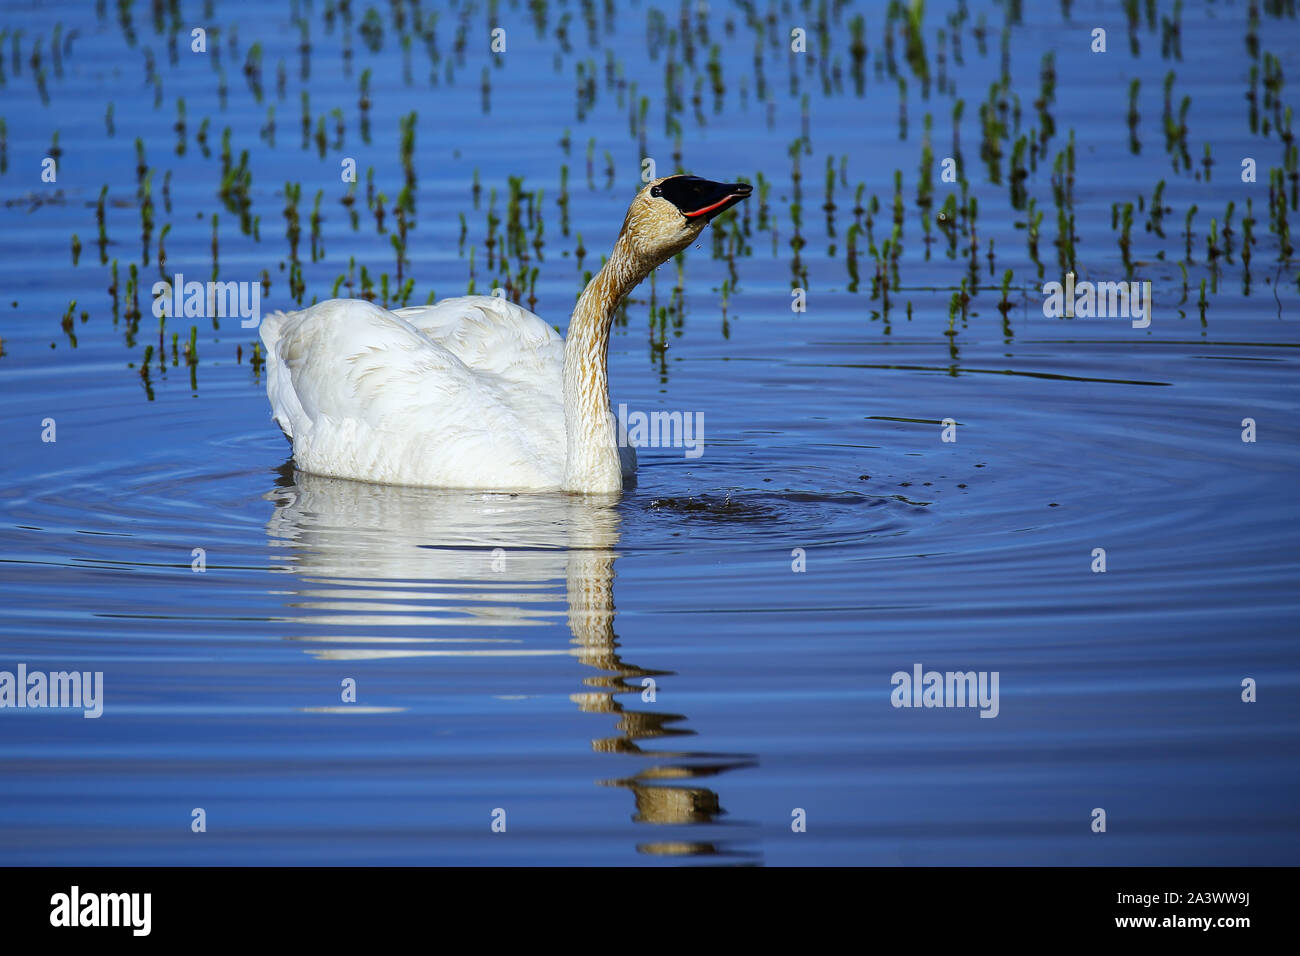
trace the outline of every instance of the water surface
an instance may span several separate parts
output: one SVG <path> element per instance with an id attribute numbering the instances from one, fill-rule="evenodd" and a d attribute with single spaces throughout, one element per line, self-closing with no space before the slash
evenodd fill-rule
<path id="1" fill-rule="evenodd" d="M 1181 59 L 1142 18 L 1134 55 L 1121 5 L 1064 13 L 1052 5 L 926 5 L 924 61 L 907 62 L 905 26 L 878 4 L 758 5 L 759 28 L 741 6 L 462 5 L 374 7 L 384 38 L 372 53 L 361 30 L 369 7 L 298 4 L 182 4 L 171 12 L 21 5 L 5 10 L 0 300 L 0 668 L 103 671 L 105 714 L 0 710 L 0 860 L 13 864 L 652 864 L 1295 863 L 1300 842 L 1296 624 L 1297 272 L 1270 208 L 1269 168 L 1287 170 L 1288 139 L 1245 114 L 1251 71 L 1295 73 L 1300 26 L 1265 9 L 1252 52 L 1248 4 L 1186 4 L 1178 19 Z M 614 400 L 634 409 L 704 413 L 705 454 L 642 448 L 638 483 L 613 499 L 372 486 L 298 473 L 269 414 L 252 331 L 232 320 L 155 319 L 148 288 L 161 274 L 210 278 L 212 215 L 218 216 L 220 278 L 269 282 L 266 308 L 297 308 L 289 274 L 302 268 L 301 304 L 328 297 L 349 258 L 397 290 L 393 206 L 404 184 L 399 119 L 417 111 L 411 303 L 466 292 L 500 283 L 559 327 L 620 225 L 646 150 L 663 174 L 674 169 L 769 184 L 683 258 L 637 290 L 610 348 Z M 1153 321 L 1044 317 L 1042 283 L 1063 278 L 1051 168 L 1074 132 L 1071 198 L 1079 277 L 1153 282 Z M 891 674 L 923 668 L 999 672 L 1000 710 L 893 708 Z M 1036 264 L 1008 181 L 1015 138 L 1042 128 L 1036 105 L 1046 53 L 1054 55 L 1053 133 L 1025 184 L 1044 215 Z M 543 225 L 540 260 L 523 198 L 528 247 L 487 263 L 488 211 L 509 222 L 509 177 L 520 175 Z M 958 138 L 966 191 L 980 202 L 950 244 L 933 216 L 963 186 L 940 181 L 957 97 L 966 100 Z M 871 196 L 875 248 L 891 237 L 895 168 L 903 173 L 902 251 L 886 307 L 865 231 Z M 1004 23 L 1009 77 L 998 175 L 982 159 L 979 107 L 1001 75 Z M 222 197 L 221 131 L 229 126 L 232 167 L 249 151 L 249 233 Z M 1186 94 L 1190 168 L 1165 139 L 1163 81 L 1172 70 L 1174 116 Z M 933 201 L 917 202 L 925 113 L 932 113 Z M 1209 259 L 1207 238 L 1232 201 L 1235 254 Z M 1137 198 L 1129 273 L 1111 211 Z M 144 147 L 155 223 L 144 242 L 136 136 Z M 285 182 L 302 184 L 297 263 L 287 233 Z M 359 160 L 354 229 L 338 170 L 345 156 Z M 1140 79 L 1139 153 L 1132 153 L 1126 114 L 1130 81 Z M 853 18 L 863 16 L 867 51 L 861 93 L 854 80 Z M 1164 178 L 1164 238 L 1145 228 L 1151 194 Z M 437 62 L 418 36 L 405 57 L 398 37 L 418 23 L 436 34 Z M 217 56 L 189 53 L 190 27 L 207 23 Z M 382 234 L 365 197 L 369 166 L 387 212 Z M 808 59 L 786 52 L 787 25 L 810 29 Z M 100 262 L 95 205 L 106 184 L 107 244 Z M 321 190 L 320 257 L 310 257 L 311 206 Z M 367 144 L 358 105 L 362 71 L 371 70 Z M 1241 257 L 1247 199 L 1256 221 L 1250 266 Z M 57 129 L 58 182 L 38 177 Z M 261 45 L 262 102 L 243 66 Z M 846 244 L 856 223 L 860 281 L 853 289 Z M 493 60 L 486 35 L 505 24 L 509 52 Z M 136 264 L 141 317 L 129 317 L 129 264 Z M 1089 52 L 1093 25 L 1109 27 L 1108 53 Z M 307 90 L 312 134 L 302 148 L 300 92 Z M 1258 159 L 1258 181 L 1240 182 L 1240 156 Z M 715 111 L 710 46 L 725 89 Z M 261 133 L 275 104 L 275 145 Z M 63 72 L 50 59 L 56 22 Z M 1192 253 L 1182 232 L 1193 202 Z M 1015 273 L 1001 312 L 1003 270 Z"/>

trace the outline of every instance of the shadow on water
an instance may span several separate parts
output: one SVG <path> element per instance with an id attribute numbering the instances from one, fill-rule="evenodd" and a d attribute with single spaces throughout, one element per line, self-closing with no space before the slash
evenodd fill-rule
<path id="1" fill-rule="evenodd" d="M 294 620 L 316 624 L 344 624 L 372 631 L 366 634 L 288 637 L 333 646 L 307 651 L 321 660 L 367 660 L 426 657 L 519 657 L 567 653 L 595 672 L 582 678 L 583 690 L 569 695 L 582 713 L 614 718 L 614 733 L 591 740 L 595 752 L 631 756 L 649 761 L 635 773 L 598 781 L 600 785 L 627 789 L 635 798 L 635 823 L 676 825 L 713 824 L 727 814 L 716 791 L 699 783 L 726 772 L 757 766 L 755 756 L 651 748 L 651 742 L 692 736 L 683 714 L 629 708 L 618 698 L 633 694 L 650 703 L 659 682 L 675 672 L 641 667 L 623 658 L 615 628 L 614 582 L 620 519 L 619 496 L 492 493 L 386 486 L 311 475 L 285 464 L 279 469 L 275 490 L 264 496 L 276 505 L 266 529 L 270 545 L 283 551 L 284 570 L 298 580 L 286 593 Z M 390 630 L 432 624 L 455 627 L 543 625 L 559 614 L 549 610 L 562 583 L 571 648 L 563 652 L 519 647 L 515 640 L 394 635 Z M 658 840 L 638 843 L 637 850 L 652 855 L 754 857 L 759 855 L 714 841 Z"/>

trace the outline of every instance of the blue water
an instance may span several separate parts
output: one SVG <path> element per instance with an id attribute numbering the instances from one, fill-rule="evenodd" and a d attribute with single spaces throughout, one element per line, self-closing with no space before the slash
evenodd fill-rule
<path id="1" fill-rule="evenodd" d="M 9 5 L 0 19 L 5 170 L 0 176 L 0 669 L 102 671 L 104 712 L 0 708 L 0 861 L 12 864 L 641 864 L 695 862 L 790 864 L 1295 864 L 1300 846 L 1300 726 L 1295 479 L 1300 462 L 1297 266 L 1270 211 L 1270 167 L 1287 175 L 1286 82 L 1252 131 L 1245 106 L 1251 71 L 1297 73 L 1300 24 L 1264 10 L 1252 49 L 1247 4 L 1184 4 L 1179 59 L 1142 15 L 1132 53 L 1122 4 L 1064 12 L 1052 4 L 927 4 L 922 32 L 932 82 L 927 98 L 898 19 L 890 73 L 884 4 L 758 4 L 761 29 L 740 6 L 376 4 L 380 49 L 329 3 L 183 5 L 156 25 L 148 5 L 134 5 L 128 29 L 116 5 Z M 270 282 L 264 308 L 295 308 L 284 183 L 300 182 L 302 305 L 328 297 L 350 258 L 397 290 L 393 204 L 403 186 L 399 118 L 416 110 L 414 217 L 402 273 L 417 280 L 409 302 L 460 294 L 479 291 L 536 266 L 534 311 L 563 329 L 575 297 L 612 243 L 641 172 L 640 128 L 628 116 L 647 97 L 646 149 L 662 176 L 677 167 L 704 176 L 769 184 L 734 214 L 743 240 L 727 255 L 728 217 L 674 265 L 635 292 L 610 346 L 612 397 L 632 409 L 704 413 L 705 453 L 643 447 L 638 483 L 613 499 L 380 487 L 297 473 L 268 409 L 253 331 L 233 319 L 168 319 L 161 336 L 148 289 L 161 275 L 212 278 L 212 215 L 218 216 L 220 279 Z M 1063 279 L 1051 166 L 1074 132 L 1075 268 L 1081 280 L 1152 282 L 1151 327 L 1118 318 L 1046 318 L 1042 284 Z M 892 674 L 923 669 L 998 673 L 999 709 L 892 707 Z M 1054 54 L 1053 136 L 1024 182 L 1043 215 L 1036 265 L 1008 181 L 1015 138 L 1039 129 L 1042 58 Z M 543 220 L 542 256 L 487 263 L 488 209 L 507 222 L 510 176 L 521 176 Z M 926 245 L 921 215 L 962 190 L 939 178 L 960 97 L 962 176 L 979 202 L 972 281 L 969 222 Z M 980 105 L 1001 75 L 1007 17 L 1008 123 L 997 179 L 980 156 Z M 903 172 L 902 253 L 886 310 L 864 228 L 871 196 L 876 247 L 891 236 L 895 168 Z M 250 234 L 222 199 L 221 136 L 230 126 L 233 167 L 248 150 Z M 1174 118 L 1186 94 L 1189 170 L 1166 148 L 1162 82 L 1172 70 Z M 408 81 L 399 37 L 436 11 L 437 62 L 413 39 Z M 155 218 L 144 263 L 136 137 L 144 148 Z M 933 204 L 917 205 L 925 113 L 933 114 Z M 1137 198 L 1128 273 L 1111 211 Z M 1231 201 L 1233 253 L 1206 261 L 1211 217 L 1221 231 Z M 860 96 L 853 81 L 853 17 L 863 15 L 867 50 Z M 342 156 L 358 160 L 354 229 L 339 174 Z M 369 166 L 389 208 L 381 234 L 365 197 Z M 1145 228 L 1154 186 L 1164 178 L 1164 238 Z M 243 73 L 253 43 L 262 45 L 262 103 Z M 1126 123 L 1130 80 L 1140 79 L 1137 155 Z M 857 220 L 860 284 L 852 290 L 845 245 Z M 357 105 L 362 71 L 371 70 L 368 144 Z M 1249 269 L 1240 256 L 1247 198 L 1256 221 Z M 140 271 L 139 320 L 127 316 L 129 264 Z M 321 259 L 312 262 L 309 219 L 319 189 Z M 104 185 L 107 246 L 100 262 L 95 207 Z M 715 110 L 708 49 L 715 44 L 724 90 Z M 809 30 L 808 54 L 787 52 L 792 26 Z M 209 52 L 190 53 L 190 29 L 207 24 Z M 57 182 L 39 178 L 58 130 Z M 177 155 L 177 98 L 185 98 L 185 154 Z M 312 139 L 302 149 L 300 92 L 306 90 Z M 507 29 L 507 53 L 489 52 L 492 25 Z M 1108 28 L 1108 52 L 1089 51 L 1093 26 Z M 1257 159 L 1257 182 L 1241 182 L 1240 157 Z M 900 139 L 898 75 L 905 81 L 907 125 Z M 1005 317 L 998 309 L 1004 270 L 1013 270 Z M 258 134 L 275 104 L 276 144 Z M 806 290 L 806 312 L 792 312 L 792 285 Z M 949 313 L 964 278 L 972 300 Z M 826 160 L 835 174 L 828 229 Z M 670 61 L 681 108 L 665 92 Z"/>

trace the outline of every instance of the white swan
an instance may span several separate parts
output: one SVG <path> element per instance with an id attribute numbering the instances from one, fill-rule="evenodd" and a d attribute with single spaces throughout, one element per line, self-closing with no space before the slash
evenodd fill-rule
<path id="1" fill-rule="evenodd" d="M 328 300 L 297 312 L 271 314 L 259 329 L 267 354 L 267 389 L 275 420 L 292 442 L 295 464 L 305 472 L 381 483 L 455 488 L 606 493 L 619 491 L 635 466 L 635 456 L 618 447 L 608 394 L 607 357 L 611 321 L 619 301 L 651 271 L 696 240 L 709 221 L 750 194 L 751 186 L 676 175 L 651 181 L 633 200 L 609 259 L 581 294 L 569 324 L 567 342 L 535 314 L 493 296 L 468 296 L 444 300 L 432 306 L 389 311 L 362 300 Z"/>

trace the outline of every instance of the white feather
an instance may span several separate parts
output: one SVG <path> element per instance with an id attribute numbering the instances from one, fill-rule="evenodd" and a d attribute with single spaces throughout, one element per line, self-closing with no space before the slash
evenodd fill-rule
<path id="1" fill-rule="evenodd" d="M 328 300 L 297 312 L 272 314 L 262 321 L 260 333 L 267 350 L 267 389 L 275 420 L 290 439 L 298 468 L 311 473 L 390 484 L 532 490 L 559 490 L 564 478 L 566 438 L 563 386 L 564 340 L 538 316 L 495 296 L 464 296 L 429 306 L 388 311 L 364 300 Z"/>

